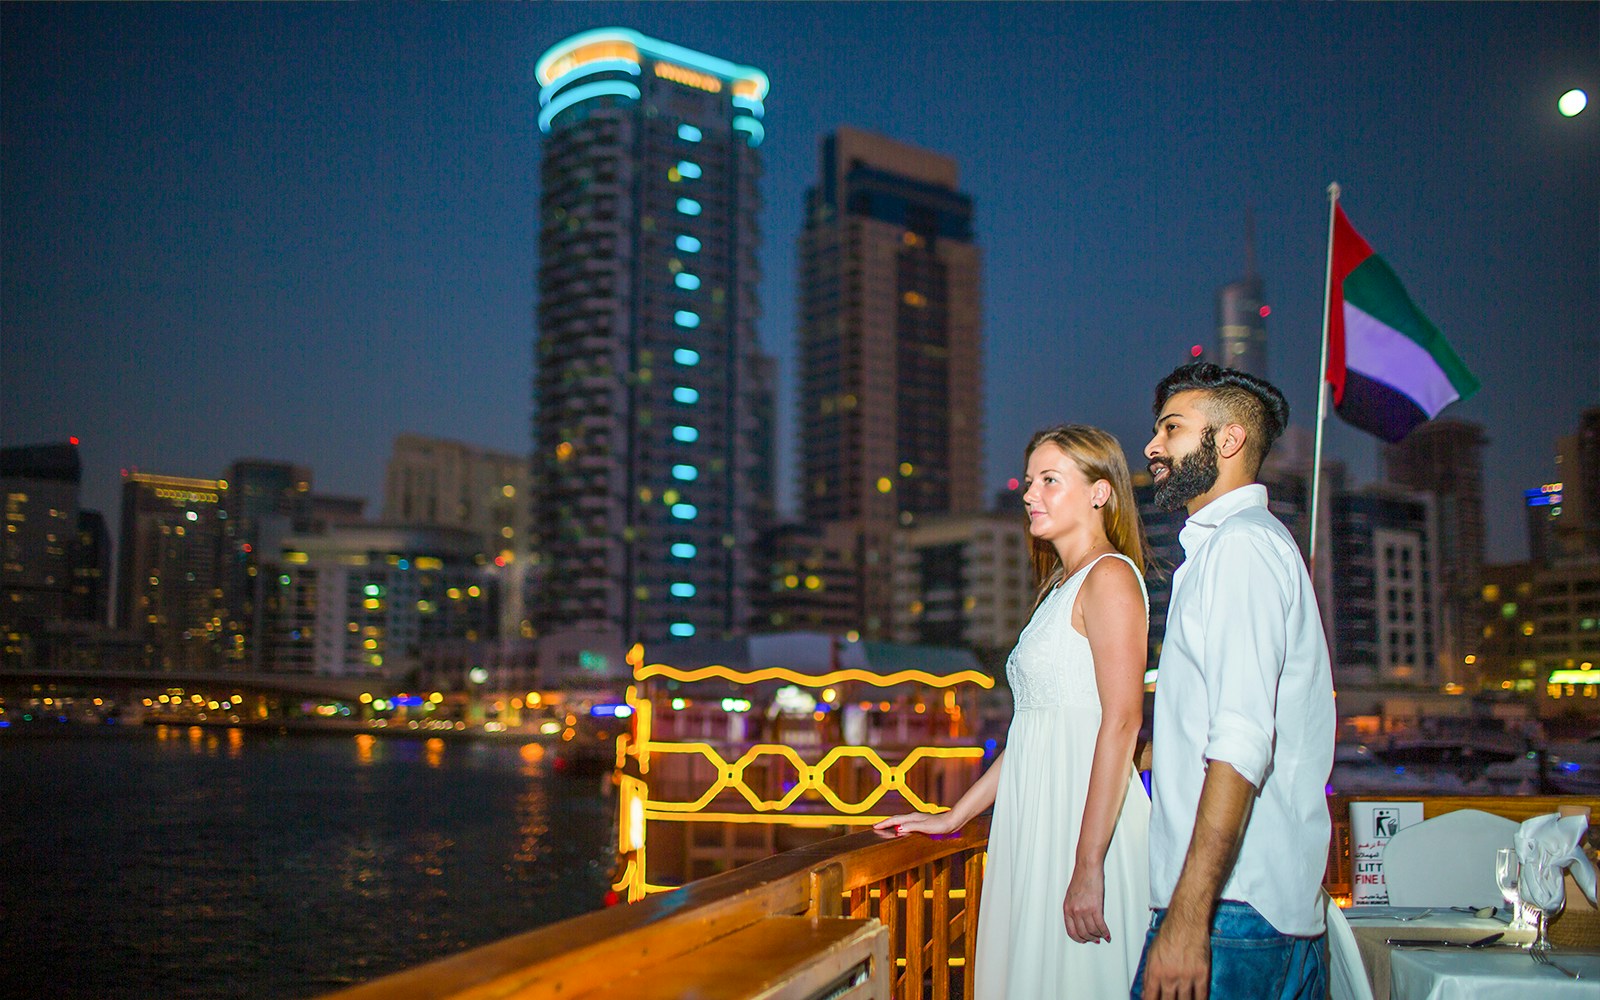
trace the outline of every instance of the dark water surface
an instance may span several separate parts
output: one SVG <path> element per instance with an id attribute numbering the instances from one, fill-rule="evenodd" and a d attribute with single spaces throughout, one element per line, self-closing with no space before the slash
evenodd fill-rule
<path id="1" fill-rule="evenodd" d="M 0 997 L 293 998 L 315 995 L 598 908 L 610 876 L 614 800 L 602 795 L 600 781 L 553 775 L 538 746 L 361 736 L 282 735 L 234 730 L 166 727 L 0 734 Z"/>

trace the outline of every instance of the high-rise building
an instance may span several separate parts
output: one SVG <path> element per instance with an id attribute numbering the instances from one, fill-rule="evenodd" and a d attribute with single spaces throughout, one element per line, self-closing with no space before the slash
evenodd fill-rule
<path id="1" fill-rule="evenodd" d="M 1271 312 L 1265 301 L 1264 282 L 1256 272 L 1255 264 L 1253 219 L 1247 215 L 1246 234 L 1246 273 L 1244 277 L 1219 288 L 1216 295 L 1217 364 L 1250 373 L 1264 379 L 1268 378 L 1268 364 L 1266 318 Z"/>
<path id="2" fill-rule="evenodd" d="M 5 529 L 0 538 L 0 651 L 0 662 L 11 667 L 27 667 L 39 662 L 46 624 L 66 619 L 72 599 L 74 552 L 78 529 L 81 464 L 75 444 L 56 444 L 0 448 L 0 489 L 4 498 Z"/>
<path id="3" fill-rule="evenodd" d="M 893 608 L 894 639 L 899 642 L 962 647 L 973 650 L 991 671 L 1003 670 L 1006 657 L 1032 613 L 1036 592 L 1026 526 L 1015 506 L 999 511 L 965 515 L 938 515 L 922 518 L 898 533 L 895 570 L 896 597 Z"/>
<path id="4" fill-rule="evenodd" d="M 772 510 L 771 364 L 757 348 L 758 155 L 768 80 L 761 71 L 623 29 L 602 29 L 570 37 L 545 52 L 534 69 L 541 87 L 539 125 L 547 135 L 541 169 L 540 242 L 533 401 L 532 532 L 536 572 L 531 619 L 536 628 L 612 629 L 631 642 L 737 635 L 746 628 L 755 573 L 750 553 Z"/>
<path id="5" fill-rule="evenodd" d="M 523 595 L 528 564 L 529 477 L 527 456 L 484 449 L 459 442 L 404 433 L 395 439 L 386 472 L 382 520 L 387 525 L 452 527 L 478 535 L 499 579 L 502 617 L 495 637 L 517 638 L 532 627 L 524 612 Z"/>
<path id="6" fill-rule="evenodd" d="M 133 473 L 124 476 L 116 610 L 118 626 L 144 636 L 145 664 L 152 669 L 168 671 L 207 670 L 223 662 L 224 622 L 228 620 L 220 571 L 227 482 Z"/>
<path id="7" fill-rule="evenodd" d="M 426 650 L 431 644 L 489 639 L 497 619 L 498 583 L 482 558 L 481 540 L 471 532 L 456 529 L 359 525 L 335 527 L 324 534 L 287 536 L 274 556 L 266 601 L 272 670 L 330 676 L 404 677 L 421 667 Z"/>
<path id="8" fill-rule="evenodd" d="M 1556 460 L 1562 498 L 1560 506 L 1548 513 L 1554 515 L 1552 524 L 1553 544 L 1547 557 L 1556 561 L 1585 561 L 1600 560 L 1600 405 L 1584 410 L 1573 434 L 1562 437 L 1558 443 Z"/>
<path id="9" fill-rule="evenodd" d="M 857 631 L 863 618 L 856 578 L 856 535 L 835 525 L 825 526 L 788 523 L 774 527 L 763 535 L 759 548 L 766 586 L 758 586 L 753 596 L 753 633 L 805 631 L 844 635 Z"/>
<path id="10" fill-rule="evenodd" d="M 223 591 L 223 605 L 227 610 L 221 647 L 224 661 L 241 669 L 262 670 L 270 658 L 266 646 L 266 619 L 262 611 L 268 587 L 269 569 L 283 538 L 293 532 L 306 530 L 310 522 L 311 470 L 287 463 L 261 460 L 237 460 L 229 467 L 226 479 L 220 572 Z"/>
<path id="11" fill-rule="evenodd" d="M 1455 419 L 1435 419 L 1418 426 L 1403 441 L 1382 447 L 1385 478 L 1391 483 L 1434 495 L 1438 522 L 1437 552 L 1439 575 L 1436 583 L 1441 607 L 1440 654 L 1448 663 L 1463 665 L 1482 639 L 1481 601 L 1478 592 L 1485 547 L 1485 520 L 1483 498 L 1482 451 L 1488 440 L 1479 425 Z"/>
<path id="12" fill-rule="evenodd" d="M 71 620 L 104 626 L 109 624 L 109 591 L 111 580 L 110 564 L 112 549 L 109 532 L 104 516 L 100 511 L 80 509 L 72 567 L 72 581 L 65 616 Z"/>
<path id="13" fill-rule="evenodd" d="M 897 529 L 926 514 L 967 514 L 981 511 L 982 371 L 979 252 L 974 240 L 972 200 L 959 189 L 956 163 L 945 156 L 853 128 L 841 128 L 822 140 L 818 183 L 808 192 L 805 225 L 800 241 L 799 415 L 802 513 L 810 524 L 847 523 L 858 537 L 863 634 L 887 637 L 892 627 L 894 537 Z"/>
<path id="14" fill-rule="evenodd" d="M 1462 676 L 1457 664 L 1441 663 L 1435 648 L 1440 615 L 1434 583 L 1438 578 L 1433 497 L 1379 485 L 1358 492 L 1342 493 L 1332 498 L 1330 547 L 1337 614 L 1331 633 L 1336 678 L 1340 684 L 1397 684 L 1433 688 Z"/>

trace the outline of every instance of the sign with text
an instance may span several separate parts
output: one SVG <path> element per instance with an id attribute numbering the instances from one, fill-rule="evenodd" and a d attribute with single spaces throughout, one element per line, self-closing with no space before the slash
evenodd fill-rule
<path id="1" fill-rule="evenodd" d="M 1388 892 L 1383 869 L 1383 851 L 1391 837 L 1401 829 L 1423 821 L 1422 803 L 1415 801 L 1382 802 L 1378 801 L 1350 802 L 1350 826 L 1352 873 L 1352 901 L 1353 905 L 1388 904 Z"/>

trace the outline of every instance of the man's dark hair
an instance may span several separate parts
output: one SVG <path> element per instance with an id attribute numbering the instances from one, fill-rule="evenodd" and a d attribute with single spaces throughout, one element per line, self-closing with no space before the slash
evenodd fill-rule
<path id="1" fill-rule="evenodd" d="M 1252 476 L 1258 472 L 1272 445 L 1287 426 L 1290 408 L 1282 393 L 1266 380 L 1242 371 L 1197 360 L 1178 367 L 1157 385 L 1153 410 L 1158 419 L 1171 397 L 1182 392 L 1197 391 L 1205 394 L 1210 405 L 1205 408 L 1214 425 L 1230 422 L 1242 425 L 1247 430 L 1247 445 L 1252 453 Z"/>

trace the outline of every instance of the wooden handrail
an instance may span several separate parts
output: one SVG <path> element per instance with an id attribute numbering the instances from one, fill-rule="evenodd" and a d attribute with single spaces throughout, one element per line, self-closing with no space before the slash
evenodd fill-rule
<path id="1" fill-rule="evenodd" d="M 988 833 L 988 818 L 979 818 L 958 835 L 936 840 L 920 836 L 887 840 L 867 831 L 800 848 L 627 905 L 583 915 L 328 995 L 327 1000 L 528 1000 L 571 997 L 603 990 L 618 979 L 686 955 L 707 942 L 742 929 L 772 915 L 877 916 L 891 929 L 891 957 L 899 969 L 893 986 L 895 997 L 923 997 L 923 980 L 934 958 L 970 981 L 978 888 Z M 933 996 L 943 998 L 950 993 L 947 973 L 933 976 Z M 953 919 L 949 899 L 956 888 L 964 889 L 964 903 Z M 951 873 L 959 864 L 963 885 L 956 887 Z"/>
<path id="2" fill-rule="evenodd" d="M 627 905 L 587 914 L 332 994 L 326 1000 L 558 1000 L 603 993 L 619 980 L 686 956 L 706 944 L 773 916 L 878 918 L 889 929 L 893 995 L 902 1000 L 972 996 L 973 955 L 989 828 L 987 816 L 971 822 L 959 835 L 936 840 L 918 836 L 887 840 L 867 831 L 800 848 Z M 1585 796 L 1331 796 L 1329 804 L 1335 828 L 1325 885 L 1334 895 L 1349 894 L 1348 802 L 1365 799 L 1422 801 L 1425 816 L 1471 807 L 1519 820 L 1567 806 L 1588 805 L 1600 815 L 1600 801 Z"/>

